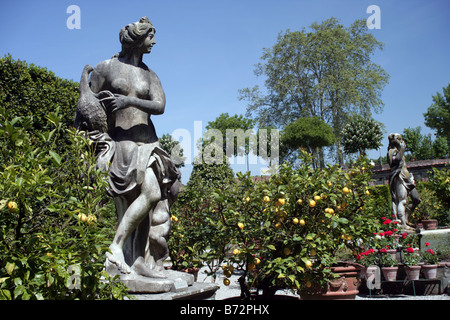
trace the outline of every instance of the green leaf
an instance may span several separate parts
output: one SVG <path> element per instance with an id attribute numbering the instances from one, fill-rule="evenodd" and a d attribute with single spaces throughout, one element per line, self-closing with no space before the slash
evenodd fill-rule
<path id="1" fill-rule="evenodd" d="M 49 151 L 49 152 L 52 157 L 59 166 L 61 163 L 61 158 L 57 153 L 52 150 Z"/>
<path id="2" fill-rule="evenodd" d="M 13 272 L 15 267 L 15 263 L 13 263 L 7 262 L 6 266 L 5 268 L 8 274 L 11 275 Z"/>
<path id="3" fill-rule="evenodd" d="M 4 289 L 3 288 L 0 292 L 1 293 L 0 298 L 2 300 L 12 300 L 11 294 L 9 290 Z"/>
<path id="4" fill-rule="evenodd" d="M 4 278 L 0 278 L 0 284 L 4 282 L 11 277 L 2 277 Z"/>
<path id="5" fill-rule="evenodd" d="M 266 248 L 269 248 L 271 250 L 276 250 L 275 246 L 270 244 L 266 246 L 268 247 Z"/>

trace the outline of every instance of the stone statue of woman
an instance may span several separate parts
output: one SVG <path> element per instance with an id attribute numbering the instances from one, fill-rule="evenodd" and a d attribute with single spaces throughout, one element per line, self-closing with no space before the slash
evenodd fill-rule
<path id="1" fill-rule="evenodd" d="M 165 95 L 158 76 L 143 63 L 143 55 L 149 53 L 155 44 L 155 29 L 147 17 L 143 17 L 137 22 L 129 24 L 120 30 L 121 51 L 110 59 L 100 62 L 94 69 L 88 65 L 84 68 L 80 84 L 80 97 L 75 118 L 75 125 L 82 130 L 87 130 L 91 138 L 97 142 L 98 156 L 98 166 L 109 172 L 110 195 L 114 197 L 119 223 L 110 251 L 107 255 L 107 265 L 115 266 L 119 273 L 127 274 L 132 273 L 155 278 L 165 278 L 163 262 L 168 257 L 167 237 L 170 230 L 170 207 L 177 195 L 180 174 L 167 153 L 161 149 L 152 120 L 152 115 L 162 115 L 165 109 Z"/>
<path id="2" fill-rule="evenodd" d="M 404 230 L 412 230 L 412 228 L 407 225 L 409 216 L 415 209 L 420 202 L 420 198 L 417 190 L 415 187 L 415 183 L 413 175 L 407 170 L 406 163 L 404 156 L 406 145 L 400 134 L 396 133 L 391 133 L 388 137 L 389 142 L 387 154 L 387 158 L 390 168 L 389 184 L 391 196 L 393 213 L 398 220 L 400 220 L 401 225 Z M 408 194 L 410 195 L 412 201 L 408 204 L 407 202 Z"/>

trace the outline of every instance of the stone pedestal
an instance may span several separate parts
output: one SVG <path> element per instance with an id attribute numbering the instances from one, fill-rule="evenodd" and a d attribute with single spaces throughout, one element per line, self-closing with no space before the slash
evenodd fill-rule
<path id="1" fill-rule="evenodd" d="M 121 280 L 128 288 L 128 293 L 138 300 L 194 300 L 213 299 L 217 290 L 219 289 L 219 285 L 209 283 L 195 282 L 194 275 L 184 272 L 169 270 L 164 271 L 165 278 L 154 278 L 142 276 L 137 274 L 133 271 L 129 274 L 120 273 L 116 266 L 106 261 L 105 266 L 107 273 L 111 275 L 119 275 Z"/>

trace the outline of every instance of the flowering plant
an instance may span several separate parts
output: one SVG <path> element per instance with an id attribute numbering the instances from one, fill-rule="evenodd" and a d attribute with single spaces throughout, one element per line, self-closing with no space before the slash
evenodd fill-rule
<path id="1" fill-rule="evenodd" d="M 438 262 L 438 257 L 435 251 L 432 250 L 434 249 L 429 248 L 425 251 L 423 252 L 421 256 L 422 260 L 425 264 L 432 265 L 437 264 Z M 428 248 L 430 246 L 430 243 L 426 242 L 425 244 Z"/>
<path id="2" fill-rule="evenodd" d="M 408 247 L 406 250 L 406 252 L 403 256 L 402 262 L 408 267 L 418 265 L 420 258 L 420 256 L 416 253 L 415 253 L 413 248 L 412 247 Z"/>
<path id="3" fill-rule="evenodd" d="M 386 230 L 374 234 L 377 241 L 377 247 L 385 249 L 393 249 L 397 248 L 399 236 L 397 226 L 398 222 L 385 217 L 381 217 L 383 229 Z"/>
<path id="4" fill-rule="evenodd" d="M 377 252 L 373 249 L 370 249 L 356 255 L 357 262 L 362 265 L 368 267 L 366 266 L 376 265 L 377 263 L 376 255 L 375 252 Z"/>
<path id="5" fill-rule="evenodd" d="M 398 261 L 392 257 L 393 256 L 389 253 L 388 253 L 387 249 L 380 249 L 379 254 L 380 252 L 378 259 L 379 264 L 383 267 L 391 267 L 396 266 L 398 265 Z"/>

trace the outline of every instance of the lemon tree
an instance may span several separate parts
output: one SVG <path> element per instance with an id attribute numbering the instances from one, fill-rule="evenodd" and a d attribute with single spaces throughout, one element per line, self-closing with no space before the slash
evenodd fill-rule
<path id="1" fill-rule="evenodd" d="M 256 181 L 247 174 L 239 174 L 236 185 L 215 198 L 215 202 L 210 204 L 210 209 L 221 213 L 218 222 L 228 230 L 224 233 L 234 249 L 224 263 L 236 266 L 235 270 L 242 270 L 241 282 L 245 280 L 244 294 L 248 295 L 251 288 L 261 288 L 267 292 L 275 292 L 277 288 L 286 288 L 302 291 L 313 291 L 324 286 L 334 275 L 329 268 L 338 261 L 337 252 L 344 250 L 356 250 L 360 242 L 370 235 L 377 226 L 377 218 L 370 201 L 369 182 L 371 174 L 366 160 L 361 160 L 352 170 L 344 170 L 337 166 L 328 166 L 323 170 L 313 169 L 311 164 L 312 158 L 308 153 L 300 151 L 301 163 L 300 169 L 295 169 L 288 163 L 281 165 L 277 173 L 262 181 Z"/>
<path id="2" fill-rule="evenodd" d="M 49 113 L 46 120 L 50 129 L 37 133 L 32 130 L 33 120 L 29 117 L 9 117 L 9 113 L 2 107 L 0 107 L 0 287 L 0 299 L 111 299 L 124 297 L 125 290 L 119 283 L 108 281 L 109 277 L 102 272 L 105 254 L 114 235 L 115 225 L 115 214 L 113 202 L 106 194 L 107 183 L 104 178 L 104 174 L 95 167 L 94 146 L 89 139 L 74 130 L 65 128 L 61 116 L 57 111 Z M 61 140 L 68 141 L 65 153 L 59 152 L 57 147 Z"/>

